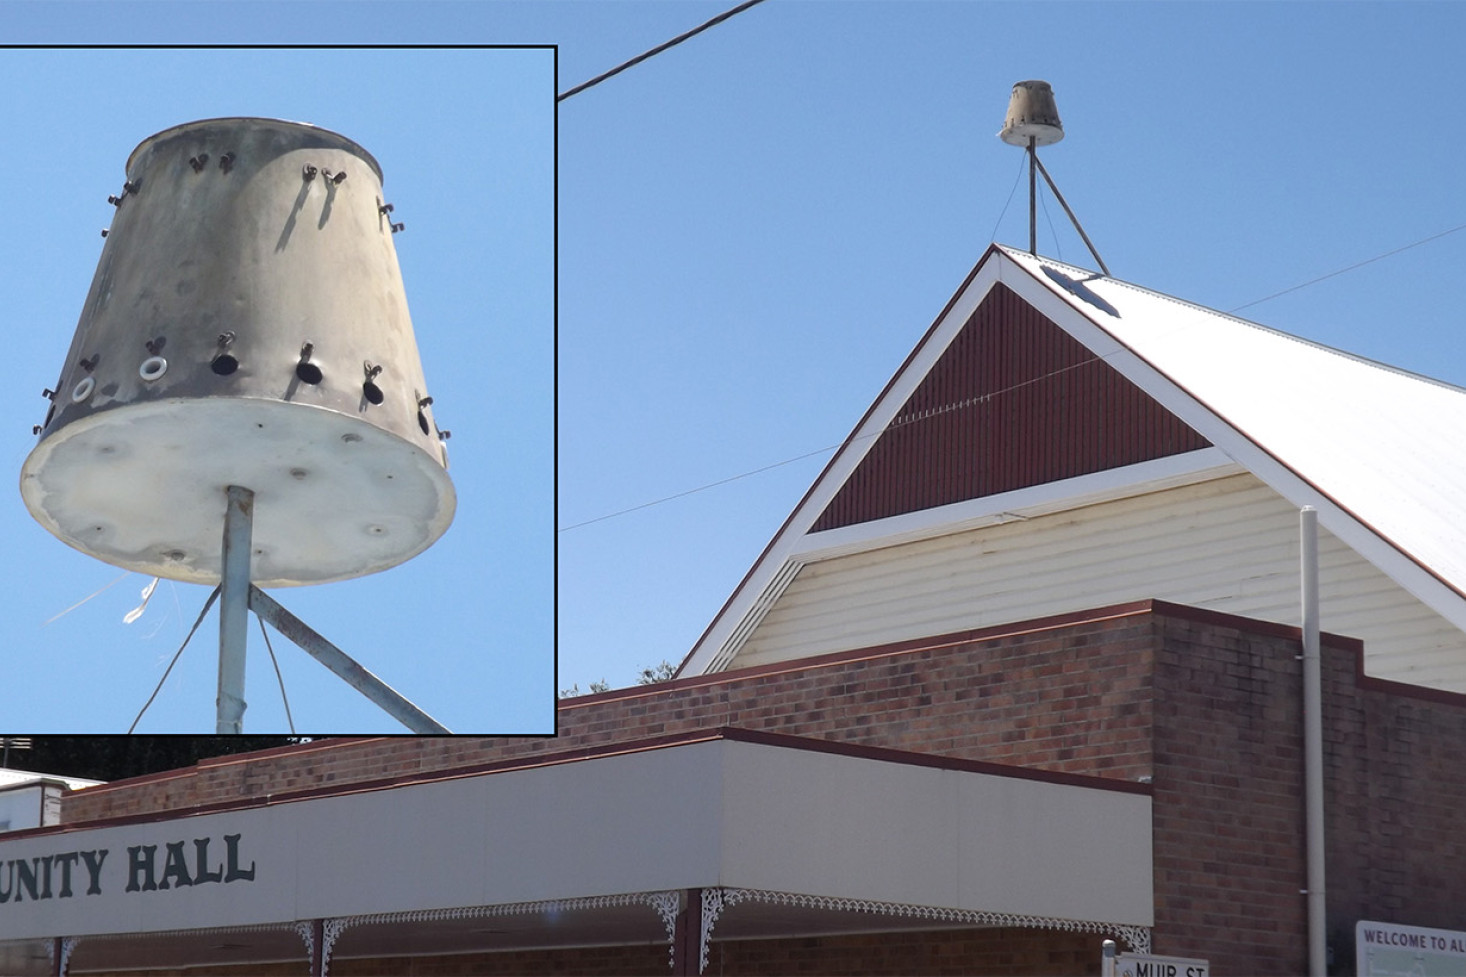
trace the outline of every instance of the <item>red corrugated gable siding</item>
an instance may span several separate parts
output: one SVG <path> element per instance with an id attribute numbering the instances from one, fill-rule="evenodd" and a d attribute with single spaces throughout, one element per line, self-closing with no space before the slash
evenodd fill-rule
<path id="1" fill-rule="evenodd" d="M 1208 441 L 1000 283 L 996 285 L 813 526 L 818 531 L 1000 493 L 1207 447 Z"/>

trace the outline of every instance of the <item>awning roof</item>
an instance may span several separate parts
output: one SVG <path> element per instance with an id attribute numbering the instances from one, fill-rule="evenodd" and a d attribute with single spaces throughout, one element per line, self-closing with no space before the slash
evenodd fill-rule
<path id="1" fill-rule="evenodd" d="M 1148 786 L 725 729 L 652 744 L 619 744 L 597 752 L 533 758 L 518 765 L 454 779 L 186 817 L 70 830 L 38 830 L 0 841 L 0 868 L 14 889 L 18 862 L 30 867 L 32 892 L 0 908 L 0 940 L 198 929 L 716 887 L 795 893 L 828 900 L 854 900 L 1140 926 L 1152 925 L 1151 804 Z M 38 867 L 49 857 L 47 893 L 39 895 Z M 62 897 L 62 863 L 68 865 L 70 894 Z"/>

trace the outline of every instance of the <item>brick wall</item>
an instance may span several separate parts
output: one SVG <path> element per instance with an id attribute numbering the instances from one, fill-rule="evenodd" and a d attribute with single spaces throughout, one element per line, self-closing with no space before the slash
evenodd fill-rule
<path id="1" fill-rule="evenodd" d="M 1326 837 L 1328 842 L 1327 910 L 1330 942 L 1339 972 L 1355 973 L 1353 924 L 1358 918 L 1466 931 L 1466 745 L 1466 711 L 1460 697 L 1433 695 L 1389 683 L 1358 679 L 1342 663 L 1325 674 L 1328 703 L 1325 748 Z"/>
<path id="2" fill-rule="evenodd" d="M 1215 973 L 1303 972 L 1306 958 L 1300 688 L 1297 630 L 1156 602 L 1147 602 L 1030 624 L 583 697 L 560 703 L 558 738 L 380 738 L 338 740 L 206 762 L 190 769 L 71 794 L 63 804 L 68 823 L 285 796 L 370 781 L 403 782 L 445 771 L 714 727 L 731 726 L 1123 779 L 1154 778 L 1155 953 L 1210 957 Z M 1353 922 L 1360 918 L 1466 930 L 1466 697 L 1431 694 L 1358 677 L 1359 643 L 1328 636 L 1324 649 L 1329 862 L 1328 909 L 1336 972 L 1352 973 Z M 750 957 L 733 969 L 758 969 Z"/>
<path id="3" fill-rule="evenodd" d="M 1299 891 L 1305 880 L 1300 664 L 1297 639 L 1221 622 L 1159 615 L 1154 736 L 1155 766 L 1153 817 L 1156 909 L 1153 949 L 1158 954 L 1208 957 L 1214 974 L 1306 973 L 1306 908 Z"/>
<path id="4" fill-rule="evenodd" d="M 1150 773 L 1149 725 L 1152 627 L 1144 605 L 1127 605 L 1126 609 L 1060 619 L 1049 625 L 971 633 L 934 647 L 889 648 L 618 691 L 562 701 L 557 738 L 387 737 L 327 741 L 205 761 L 194 767 L 69 794 L 63 803 L 63 820 L 70 824 L 163 811 L 181 811 L 381 779 L 408 779 L 440 771 L 695 730 L 729 726 L 1133 780 Z"/>

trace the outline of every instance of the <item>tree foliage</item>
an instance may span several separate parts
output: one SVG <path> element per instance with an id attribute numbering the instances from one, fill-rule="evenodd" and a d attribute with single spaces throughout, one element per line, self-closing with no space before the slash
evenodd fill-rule
<path id="1" fill-rule="evenodd" d="M 656 666 L 642 668 L 636 681 L 635 685 L 649 685 L 669 680 L 675 676 L 676 667 L 664 659 Z M 611 685 L 603 679 L 590 682 L 586 693 L 582 693 L 577 682 L 570 687 L 560 689 L 558 695 L 562 699 L 576 697 L 585 694 L 594 694 L 610 691 Z"/>

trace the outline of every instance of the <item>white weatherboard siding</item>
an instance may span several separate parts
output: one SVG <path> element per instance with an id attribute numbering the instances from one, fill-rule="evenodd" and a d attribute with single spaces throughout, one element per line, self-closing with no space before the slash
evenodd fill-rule
<path id="1" fill-rule="evenodd" d="M 1253 475 L 1239 474 L 1198 484 L 810 563 L 794 579 L 734 660 L 733 667 L 750 666 L 1025 620 L 1140 599 L 1155 598 L 1291 625 L 1299 624 L 1298 510 Z M 1323 629 L 1365 640 L 1366 671 L 1379 677 L 1465 692 L 1447 679 L 1466 658 L 1466 636 L 1325 530 L 1319 533 Z"/>

